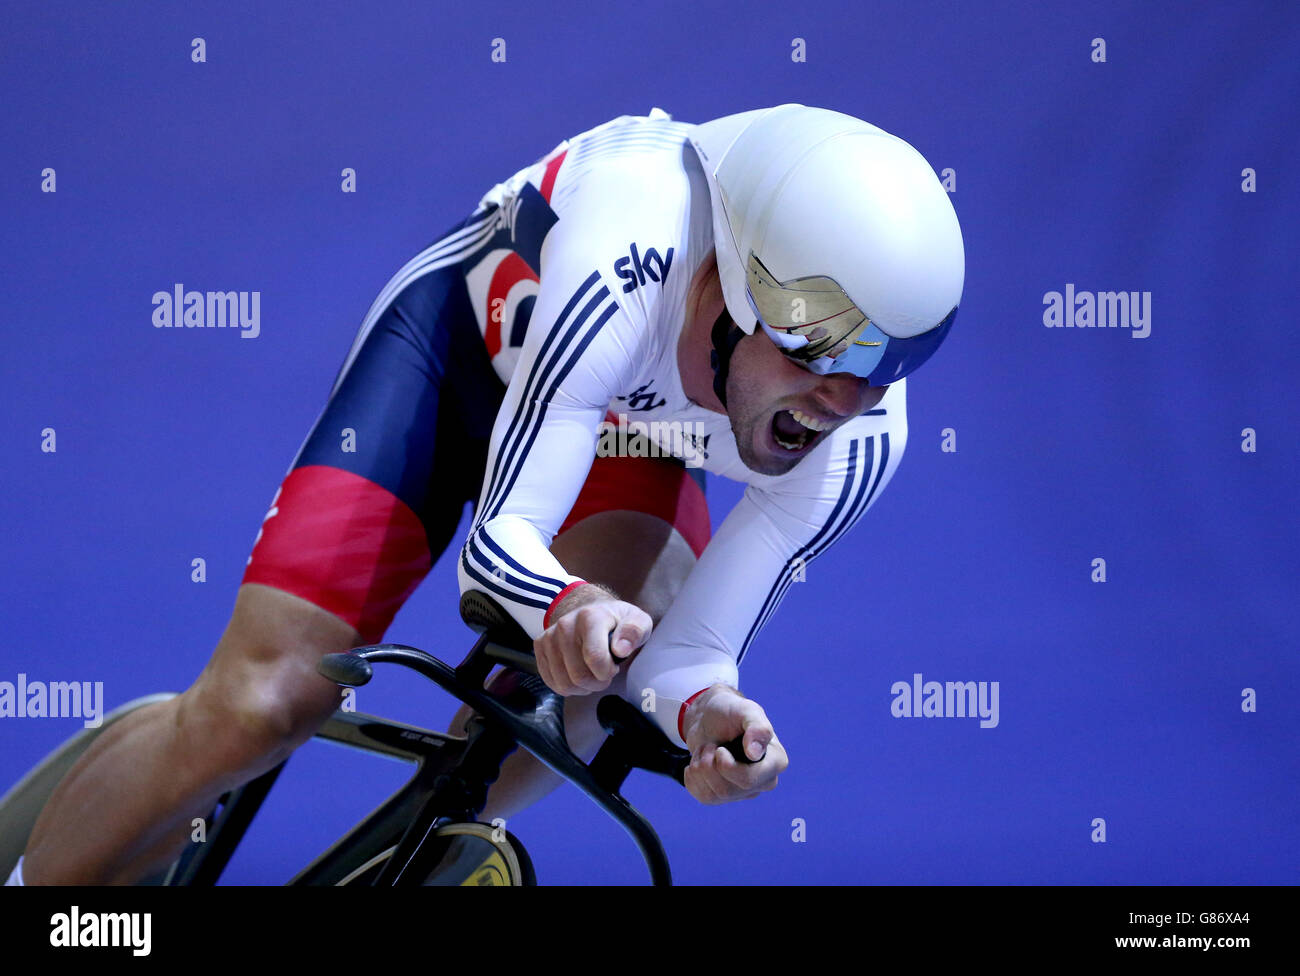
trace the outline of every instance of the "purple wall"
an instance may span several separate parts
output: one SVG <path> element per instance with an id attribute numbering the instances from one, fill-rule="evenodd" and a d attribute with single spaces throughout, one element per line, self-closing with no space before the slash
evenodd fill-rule
<path id="1" fill-rule="evenodd" d="M 310 20 L 281 4 L 91 5 L 46 3 L 5 13 L 0 160 L 1 299 L 10 351 L 4 358 L 0 679 L 103 681 L 107 705 L 191 683 L 223 630 L 253 537 L 278 482 L 317 412 L 363 314 L 391 273 L 501 180 L 569 136 L 617 115 L 661 107 L 687 122 L 791 100 L 852 112 L 909 140 L 940 170 L 952 168 L 969 263 L 963 308 L 945 348 L 911 382 L 911 437 L 900 473 L 864 522 L 809 572 L 745 659 L 745 692 L 765 706 L 792 757 L 778 790 L 756 801 L 705 809 L 669 783 L 640 778 L 629 790 L 660 828 L 681 883 L 1295 883 L 1297 879 L 1297 479 L 1296 160 L 1300 158 L 1300 18 L 1293 4 L 1237 3 L 1212 14 L 1186 4 L 610 5 L 599 15 L 560 20 L 533 5 L 312 4 Z M 226 880 L 276 884 L 394 786 L 402 768 L 316 745 L 295 757 Z M 641 882 L 635 850 L 595 807 L 567 787 L 512 821 L 548 883 Z M 152 328 L 150 296 L 180 282 L 191 288 L 261 291 L 261 335 Z M 999 682 L 999 724 L 891 716 L 892 684 L 925 679 Z M 456 615 L 454 567 L 445 558 L 393 624 L 389 637 L 459 656 L 469 637 Z M 1044 328 L 1044 295 L 1073 289 L 1151 293 L 1150 330 Z M 0 719 L 0 791 L 81 724 L 76 719 Z M 440 728 L 453 709 L 436 691 L 384 672 L 359 698 L 362 709 Z M 709 493 L 719 519 L 738 491 L 714 478 Z M 343 167 L 358 170 L 359 193 L 338 192 Z M 190 62 L 191 38 L 207 39 L 207 63 Z M 190 582 L 192 558 L 207 560 L 207 583 Z M 492 38 L 506 38 L 507 63 L 490 60 Z M 807 39 L 807 63 L 791 62 L 794 37 Z M 40 192 L 44 168 L 57 171 L 57 193 Z M 57 453 L 40 450 L 45 427 L 56 429 Z M 1106 819 L 1106 843 L 1091 841 L 1093 818 Z M 1091 581 L 1095 558 L 1105 559 L 1107 582 Z M 806 822 L 806 843 L 791 841 L 794 819 Z"/>

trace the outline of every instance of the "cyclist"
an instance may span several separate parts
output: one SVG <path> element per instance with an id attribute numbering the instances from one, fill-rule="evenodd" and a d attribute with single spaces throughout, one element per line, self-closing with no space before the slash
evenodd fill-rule
<path id="1" fill-rule="evenodd" d="M 772 788 L 788 759 L 762 708 L 739 692 L 738 664 L 805 565 L 845 534 L 879 495 L 897 468 L 906 441 L 905 376 L 930 356 L 951 327 L 964 283 L 964 252 L 957 218 L 932 169 L 909 144 L 849 115 L 784 104 L 689 126 L 655 109 L 646 117 L 623 116 L 567 141 L 484 196 L 474 213 L 403 266 L 371 306 L 323 410 L 275 496 L 253 549 L 230 623 L 203 673 L 182 696 L 139 711 L 106 730 L 50 798 L 14 875 L 31 883 L 133 881 L 170 862 L 220 794 L 274 766 L 311 735 L 338 705 L 338 689 L 314 672 L 321 654 L 375 641 L 451 539 L 466 501 L 475 518 L 457 560 L 461 587 L 489 591 L 534 639 L 541 677 L 564 696 L 569 743 L 588 758 L 600 740 L 592 693 L 611 689 L 649 708 L 666 735 L 692 752 L 685 785 L 701 803 L 741 800 Z M 547 793 L 559 780 L 524 753 L 515 754 L 492 789 L 483 818 L 507 815 Z M 713 539 L 697 466 L 748 485 Z M 648 421 L 640 448 L 615 457 L 600 449 L 603 419 Z M 738 764 L 719 744 L 741 735 L 752 765 Z M 86 832 L 77 818 L 93 805 L 98 829 Z"/>

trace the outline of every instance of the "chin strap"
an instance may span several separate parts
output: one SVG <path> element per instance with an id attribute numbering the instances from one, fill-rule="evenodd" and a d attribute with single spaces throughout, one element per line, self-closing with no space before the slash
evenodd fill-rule
<path id="1" fill-rule="evenodd" d="M 745 337 L 745 333 L 734 323 L 725 308 L 713 325 L 711 332 L 712 349 L 710 359 L 714 374 L 713 389 L 723 406 L 727 406 L 726 391 L 726 383 L 729 372 L 730 359 L 738 342 Z"/>

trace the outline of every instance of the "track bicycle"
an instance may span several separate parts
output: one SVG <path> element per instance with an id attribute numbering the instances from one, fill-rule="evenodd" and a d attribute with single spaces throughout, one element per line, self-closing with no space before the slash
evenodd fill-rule
<path id="1" fill-rule="evenodd" d="M 571 752 L 564 734 L 563 697 L 548 689 L 538 675 L 530 638 L 488 594 L 470 590 L 460 599 L 461 616 L 479 636 L 460 665 L 453 667 L 415 647 L 387 642 L 323 656 L 317 671 L 344 687 L 358 687 L 372 680 L 375 665 L 399 665 L 422 675 L 474 710 L 462 737 L 437 732 L 367 714 L 337 710 L 314 738 L 411 763 L 415 769 L 406 783 L 286 883 L 290 885 L 416 886 L 425 884 L 495 886 L 537 884 L 532 862 L 520 840 L 504 827 L 477 821 L 506 757 L 520 746 L 587 796 L 626 831 L 643 857 L 653 884 L 672 884 L 668 857 L 653 827 L 619 792 L 632 769 L 643 769 L 681 781 L 690 755 L 672 744 L 636 706 L 613 694 L 599 700 L 596 717 L 608 735 L 589 764 Z M 221 797 L 207 818 L 205 840 L 188 844 L 175 861 L 143 884 L 200 886 L 216 883 L 287 761 Z M 132 711 L 173 697 L 164 693 L 137 699 L 109 713 L 98 728 L 84 729 L 61 745 L 0 799 L 0 876 L 7 876 L 24 849 L 36 819 L 53 789 L 100 733 Z M 443 863 L 455 845 L 469 870 L 450 870 Z M 749 762 L 739 738 L 725 745 L 739 762 Z"/>

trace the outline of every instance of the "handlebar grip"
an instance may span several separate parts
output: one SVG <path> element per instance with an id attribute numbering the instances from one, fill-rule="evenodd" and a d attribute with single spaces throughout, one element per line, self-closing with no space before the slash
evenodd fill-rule
<path id="1" fill-rule="evenodd" d="M 743 734 L 721 745 L 733 756 L 737 762 L 747 764 L 755 764 L 762 761 L 766 755 L 766 751 L 756 760 L 748 758 L 744 751 L 743 744 Z"/>
<path id="2" fill-rule="evenodd" d="M 755 764 L 762 761 L 766 755 L 766 750 L 757 760 L 751 759 L 744 753 L 743 734 L 722 745 L 738 763 L 749 764 Z M 621 665 L 628 659 L 614 655 L 613 646 L 613 637 L 616 627 L 610 630 L 607 636 L 609 652 L 612 659 Z"/>
<path id="3" fill-rule="evenodd" d="M 611 659 L 619 665 L 626 663 L 631 656 L 635 653 L 636 649 L 630 654 L 624 657 L 621 657 L 615 654 L 613 648 L 613 640 L 614 634 L 617 629 L 617 624 L 610 629 L 607 635 L 607 643 Z"/>

